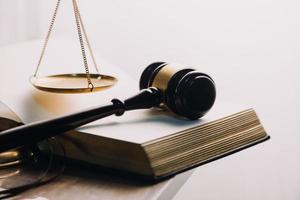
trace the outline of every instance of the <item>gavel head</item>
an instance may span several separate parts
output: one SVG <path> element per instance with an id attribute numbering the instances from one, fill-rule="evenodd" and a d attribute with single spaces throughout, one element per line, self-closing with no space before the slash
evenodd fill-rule
<path id="1" fill-rule="evenodd" d="M 183 116 L 190 119 L 197 119 L 203 116 L 210 110 L 213 105 L 215 101 L 216 95 L 216 91 L 215 84 L 211 77 L 206 74 L 198 72 L 194 70 L 189 68 L 185 69 L 178 69 L 178 67 L 175 67 L 170 64 L 163 62 L 157 62 L 149 65 L 143 72 L 140 79 L 140 89 L 144 89 L 150 87 L 155 87 L 159 89 L 163 92 L 163 100 L 162 104 L 172 111 L 178 115 Z"/>

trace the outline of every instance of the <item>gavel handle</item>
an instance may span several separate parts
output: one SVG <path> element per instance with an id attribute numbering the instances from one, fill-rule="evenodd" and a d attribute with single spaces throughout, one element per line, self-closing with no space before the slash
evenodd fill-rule
<path id="1" fill-rule="evenodd" d="M 138 94 L 124 101 L 114 99 L 108 104 L 103 106 L 92 108 L 87 110 L 72 114 L 48 120 L 36 122 L 25 125 L 20 126 L 0 132 L 0 152 L 19 147 L 25 145 L 32 144 L 57 135 L 76 128 L 94 121 L 114 114 L 118 116 L 122 115 L 125 111 L 132 110 L 141 109 L 145 109 L 157 106 L 161 103 L 162 99 L 162 93 L 158 88 L 151 87 L 143 90 Z"/>

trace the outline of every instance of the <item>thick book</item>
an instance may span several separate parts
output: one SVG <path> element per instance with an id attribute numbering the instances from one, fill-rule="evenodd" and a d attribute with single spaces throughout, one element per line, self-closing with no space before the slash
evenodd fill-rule
<path id="1" fill-rule="evenodd" d="M 180 118 L 165 110 L 157 109 L 130 111 L 120 117 L 114 116 L 99 120 L 58 137 L 66 151 L 66 156 L 71 159 L 78 160 L 95 165 L 137 175 L 146 179 L 159 180 L 230 154 L 269 139 L 254 109 L 223 103 L 217 100 L 211 111 L 201 119 L 193 121 Z M 119 79 L 117 85 L 106 91 L 88 94 L 57 94 L 42 92 L 35 89 L 28 83 L 28 77 L 21 75 L 17 82 L 16 89 L 12 95 L 1 94 L 1 100 L 16 112 L 25 123 L 51 118 L 77 111 L 90 106 L 100 105 L 115 97 L 128 97 L 138 92 L 137 81 L 133 81 L 127 74 L 116 68 L 110 67 L 115 76 Z"/>
<path id="2" fill-rule="evenodd" d="M 159 179 L 164 178 L 214 160 L 238 151 L 268 139 L 269 137 L 266 133 L 254 110 L 250 108 L 242 110 L 221 116 L 212 120 L 208 119 L 204 119 L 194 122 L 185 121 L 181 119 L 172 119 L 164 114 L 155 112 L 149 113 L 145 111 L 133 112 L 126 116 L 121 120 L 114 118 L 102 123 L 98 121 L 98 125 L 88 125 L 78 129 L 76 132 L 70 132 L 63 135 L 60 140 L 64 145 L 68 157 L 73 159 L 82 161 L 139 175 L 147 179 Z"/>

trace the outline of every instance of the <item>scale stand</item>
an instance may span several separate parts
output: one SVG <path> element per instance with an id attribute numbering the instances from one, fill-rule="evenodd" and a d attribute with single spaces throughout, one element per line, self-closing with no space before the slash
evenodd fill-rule
<path id="1" fill-rule="evenodd" d="M 49 92 L 62 93 L 82 93 L 100 91 L 111 87 L 117 82 L 117 78 L 107 75 L 100 74 L 87 34 L 85 29 L 81 15 L 78 7 L 77 0 L 72 0 L 74 13 L 81 50 L 85 72 L 86 73 L 79 73 L 63 74 L 51 75 L 42 77 L 38 77 L 38 72 L 46 50 L 53 28 L 61 1 L 62 0 L 58 0 L 51 21 L 42 50 L 35 73 L 30 80 L 33 86 L 40 90 Z M 87 55 L 86 57 L 85 42 L 87 46 L 93 62 L 93 64 L 97 73 L 91 74 L 89 69 Z"/>

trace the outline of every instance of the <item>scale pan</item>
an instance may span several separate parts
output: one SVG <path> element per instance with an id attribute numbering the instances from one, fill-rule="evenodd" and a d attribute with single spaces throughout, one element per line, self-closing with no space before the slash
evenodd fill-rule
<path id="1" fill-rule="evenodd" d="M 90 74 L 90 80 L 93 85 L 93 89 L 90 85 L 90 88 L 87 81 L 87 75 L 82 73 L 78 73 L 76 74 L 63 74 L 53 75 L 41 77 L 32 76 L 30 80 L 33 86 L 40 90 L 48 92 L 59 93 L 86 93 L 100 91 L 107 89 L 113 86 L 117 82 L 116 78 L 111 76 L 99 74 Z"/>

